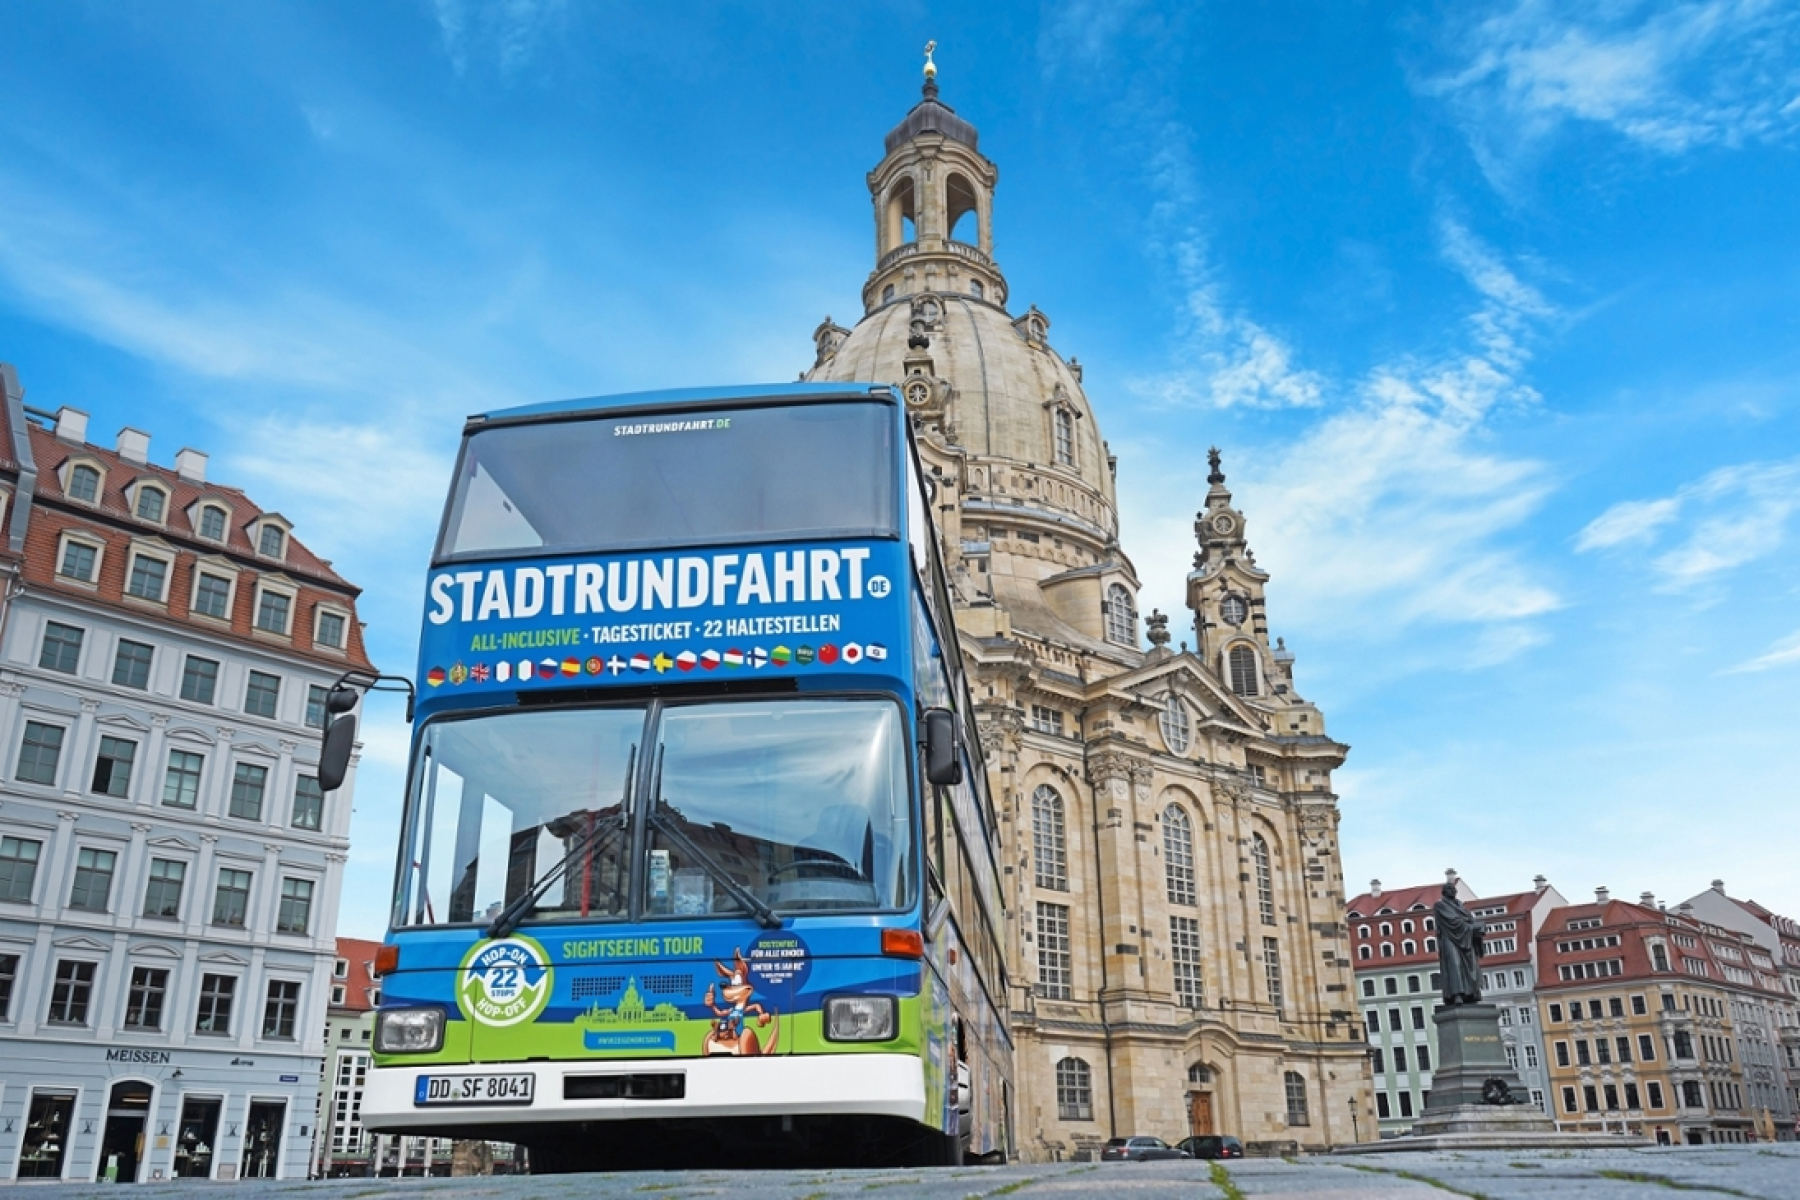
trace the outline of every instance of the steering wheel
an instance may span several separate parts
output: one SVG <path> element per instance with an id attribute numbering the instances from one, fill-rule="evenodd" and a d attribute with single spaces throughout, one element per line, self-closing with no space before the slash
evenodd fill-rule
<path id="1" fill-rule="evenodd" d="M 803 868 L 817 868 L 837 877 L 851 879 L 861 882 L 867 882 L 856 867 L 839 859 L 799 859 L 771 868 L 768 874 L 771 882 L 784 873 L 797 871 Z"/>

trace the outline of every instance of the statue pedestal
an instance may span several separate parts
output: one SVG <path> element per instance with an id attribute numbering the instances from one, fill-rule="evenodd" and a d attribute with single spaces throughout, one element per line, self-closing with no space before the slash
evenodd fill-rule
<path id="1" fill-rule="evenodd" d="M 1650 1138 L 1632 1135 L 1560 1132 L 1546 1114 L 1530 1101 L 1529 1092 L 1506 1059 L 1498 1025 L 1498 1009 L 1493 1004 L 1481 1003 L 1437 1008 L 1434 1018 L 1438 1029 L 1437 1065 L 1423 1113 L 1407 1135 L 1340 1148 L 1336 1153 L 1383 1152 L 1406 1150 L 1573 1148 L 1618 1148 L 1652 1144 Z"/>

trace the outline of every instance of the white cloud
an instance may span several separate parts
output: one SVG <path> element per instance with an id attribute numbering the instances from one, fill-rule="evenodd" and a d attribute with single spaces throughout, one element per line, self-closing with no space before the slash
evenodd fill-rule
<path id="1" fill-rule="evenodd" d="M 1459 66 L 1421 84 L 1423 91 L 1448 97 L 1461 115 L 1478 155 L 1498 183 L 1505 183 L 1518 156 L 1568 123 L 1595 125 L 1654 152 L 1675 154 L 1697 146 L 1782 138 L 1795 130 L 1800 94 L 1800 12 L 1777 0 L 1697 0 L 1687 3 L 1641 0 L 1572 4 L 1559 0 L 1522 0 L 1466 29 L 1456 49 Z"/>
<path id="2" fill-rule="evenodd" d="M 1787 666 L 1800 665 L 1800 630 L 1776 641 L 1762 654 L 1730 669 L 1726 674 L 1751 673 L 1760 672 Z"/>
<path id="3" fill-rule="evenodd" d="M 509 78 L 530 64 L 542 42 L 559 26 L 567 10 L 563 0 L 498 0 L 475 4 L 464 0 L 436 0 L 435 9 L 442 43 L 454 70 L 460 75 L 467 71 L 471 52 L 491 62 L 503 78 Z"/>
<path id="4" fill-rule="evenodd" d="M 1719 469 L 1663 498 L 1616 503 L 1588 524 L 1577 536 L 1577 551 L 1655 544 L 1659 534 L 1683 516 L 1681 540 L 1652 557 L 1647 564 L 1665 590 L 1687 589 L 1774 553 L 1785 541 L 1794 514 L 1800 510 L 1800 459 L 1782 462 L 1740 464 Z"/>

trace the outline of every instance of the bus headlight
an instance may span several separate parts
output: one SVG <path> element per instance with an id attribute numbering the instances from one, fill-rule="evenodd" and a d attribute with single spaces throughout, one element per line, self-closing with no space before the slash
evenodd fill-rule
<path id="1" fill-rule="evenodd" d="M 826 998 L 824 1009 L 824 1031 L 826 1039 L 832 1041 L 885 1041 L 894 1038 L 897 1028 L 897 1006 L 894 996 L 843 996 Z"/>
<path id="2" fill-rule="evenodd" d="M 374 1045 L 377 1053 L 431 1053 L 442 1048 L 444 1037 L 444 1013 L 439 1007 L 384 1009 L 378 1011 L 375 1028 Z"/>

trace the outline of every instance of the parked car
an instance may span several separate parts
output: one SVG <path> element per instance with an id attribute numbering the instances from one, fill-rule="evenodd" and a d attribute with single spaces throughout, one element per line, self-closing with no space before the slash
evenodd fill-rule
<path id="1" fill-rule="evenodd" d="M 1226 1135 L 1198 1135 L 1186 1138 L 1177 1143 L 1177 1147 L 1196 1159 L 1244 1158 L 1244 1148 L 1239 1139 Z"/>
<path id="2" fill-rule="evenodd" d="M 1192 1157 L 1186 1151 L 1170 1146 L 1159 1138 L 1143 1136 L 1125 1138 L 1113 1138 L 1106 1143 L 1101 1152 L 1101 1161 L 1143 1161 L 1165 1159 L 1186 1159 Z"/>

